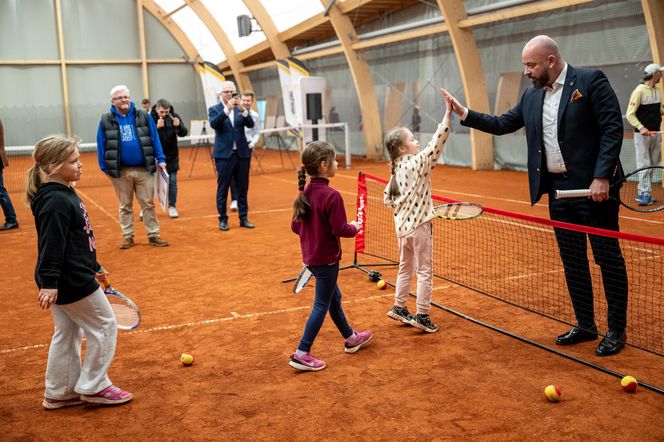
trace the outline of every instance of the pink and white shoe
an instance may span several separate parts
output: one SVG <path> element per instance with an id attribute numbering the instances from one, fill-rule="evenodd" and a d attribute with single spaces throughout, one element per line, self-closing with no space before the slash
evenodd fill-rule
<path id="1" fill-rule="evenodd" d="M 373 333 L 369 330 L 361 332 L 356 332 L 354 339 L 353 337 L 346 339 L 344 351 L 347 353 L 354 353 L 358 351 L 362 348 L 368 346 L 371 342 L 373 338 Z"/>
<path id="2" fill-rule="evenodd" d="M 98 393 L 91 395 L 81 395 L 80 398 L 83 401 L 94 404 L 113 405 L 123 404 L 129 401 L 133 398 L 133 394 L 123 390 L 113 385 L 111 385 Z"/>
<path id="3" fill-rule="evenodd" d="M 290 366 L 298 370 L 305 371 L 320 371 L 326 367 L 326 362 L 322 360 L 313 357 L 309 351 L 304 357 L 297 356 L 297 354 L 295 353 L 291 355 L 291 360 L 289 363 Z"/>
<path id="4" fill-rule="evenodd" d="M 83 402 L 78 396 L 73 398 L 67 399 L 52 399 L 44 397 L 42 404 L 46 410 L 51 410 L 58 409 L 71 406 L 79 405 L 83 403 Z"/>

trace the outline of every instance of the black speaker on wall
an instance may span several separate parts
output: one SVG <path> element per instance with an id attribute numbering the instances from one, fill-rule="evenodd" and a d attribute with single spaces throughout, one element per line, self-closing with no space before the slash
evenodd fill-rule
<path id="1" fill-rule="evenodd" d="M 320 93 L 306 93 L 306 116 L 308 120 L 317 120 L 322 119 L 322 97 Z"/>
<path id="2" fill-rule="evenodd" d="M 321 93 L 306 93 L 306 118 L 312 121 L 313 126 L 314 125 L 318 124 L 318 120 L 322 118 L 322 98 Z M 312 137 L 314 141 L 318 140 L 318 128 L 313 128 L 312 133 Z"/>

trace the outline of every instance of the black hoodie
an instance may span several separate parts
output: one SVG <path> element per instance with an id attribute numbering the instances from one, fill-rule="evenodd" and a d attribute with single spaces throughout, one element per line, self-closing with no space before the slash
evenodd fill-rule
<path id="1" fill-rule="evenodd" d="M 58 183 L 45 183 L 40 186 L 31 203 L 38 237 L 38 258 L 35 270 L 35 280 L 39 288 L 58 288 L 57 304 L 69 304 L 80 300 L 100 288 L 95 276 L 100 267 L 96 259 L 96 244 L 94 235 L 85 206 L 72 188 Z"/>
<path id="2" fill-rule="evenodd" d="M 167 172 L 171 173 L 179 170 L 179 160 L 178 137 L 183 137 L 188 134 L 188 130 L 183 120 L 174 110 L 173 106 L 171 106 L 168 114 L 164 118 L 164 127 L 157 129 L 164 154 L 166 158 Z M 151 110 L 151 115 L 156 125 L 159 119 L 156 103 Z M 180 124 L 177 128 L 173 124 L 173 118 L 180 118 Z"/>

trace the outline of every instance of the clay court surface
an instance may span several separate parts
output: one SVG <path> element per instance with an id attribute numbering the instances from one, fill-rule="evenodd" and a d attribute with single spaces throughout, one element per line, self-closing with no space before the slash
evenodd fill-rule
<path id="1" fill-rule="evenodd" d="M 205 160 L 196 166 L 207 171 L 186 180 L 187 170 L 180 175 L 179 220 L 160 214 L 161 234 L 172 246 L 161 249 L 148 246 L 142 224 L 136 219 L 136 247 L 128 250 L 117 249 L 122 239 L 117 219 L 117 200 L 111 186 L 85 186 L 86 173 L 97 173 L 92 159 L 86 161 L 79 193 L 87 207 L 96 235 L 99 261 L 109 270 L 115 286 L 139 303 L 144 318 L 135 332 L 119 332 L 117 352 L 109 374 L 114 383 L 136 394 L 132 403 L 117 407 L 81 406 L 47 412 L 41 407 L 46 359 L 52 328 L 51 313 L 39 310 L 33 274 L 37 248 L 33 220 L 19 193 L 12 194 L 22 228 L 0 234 L 2 261 L 0 268 L 0 439 L 13 441 L 94 440 L 637 440 L 664 440 L 664 396 L 640 387 L 633 395 L 621 391 L 620 379 L 496 332 L 434 307 L 431 315 L 441 331 L 427 335 L 389 319 L 385 314 L 393 304 L 393 290 L 380 291 L 356 268 L 339 273 L 347 316 L 355 329 L 373 329 L 376 338 L 371 346 L 351 355 L 343 353 L 343 340 L 328 318 L 313 348 L 314 355 L 327 361 L 328 367 L 319 373 L 300 373 L 288 366 L 289 354 L 295 350 L 311 307 L 313 287 L 296 296 L 282 279 L 296 276 L 301 264 L 298 238 L 290 232 L 291 203 L 297 191 L 295 173 L 291 169 L 251 175 L 249 220 L 257 226 L 255 230 L 239 229 L 237 216 L 229 216 L 230 232 L 219 232 L 214 199 L 216 185 Z M 535 216 L 548 217 L 545 201 L 532 208 L 527 202 L 527 174 L 505 171 L 472 172 L 468 169 L 440 166 L 433 175 L 434 193 Z M 555 337 L 569 327 L 518 309 L 435 278 L 433 301 L 554 348 Z M 660 388 L 664 387 L 664 359 L 629 346 L 617 356 L 602 358 L 594 356 L 596 341 L 562 349 L 567 353 L 623 374 L 630 374 Z M 331 184 L 343 194 L 349 219 L 354 219 L 357 173 L 362 170 L 387 178 L 387 163 L 354 159 L 352 170 L 341 167 Z M 644 215 L 621 210 L 622 231 L 664 237 L 664 214 Z M 542 393 L 547 384 L 558 384 L 562 390 L 562 402 L 549 404 Z M 342 240 L 344 251 L 343 265 L 353 263 L 353 240 Z M 193 352 L 196 363 L 185 368 L 178 359 L 183 351 Z M 395 282 L 395 270 L 381 269 L 387 281 Z M 266 156 L 264 162 L 280 163 L 277 155 Z"/>

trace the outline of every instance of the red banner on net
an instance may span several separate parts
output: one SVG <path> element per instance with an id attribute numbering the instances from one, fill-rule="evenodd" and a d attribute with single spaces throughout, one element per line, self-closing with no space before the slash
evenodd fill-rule
<path id="1" fill-rule="evenodd" d="M 360 253 L 364 252 L 365 238 L 366 203 L 367 199 L 366 179 L 364 173 L 360 172 L 358 179 L 357 213 L 356 220 L 360 225 L 360 229 L 357 233 L 355 239 L 355 252 Z"/>

